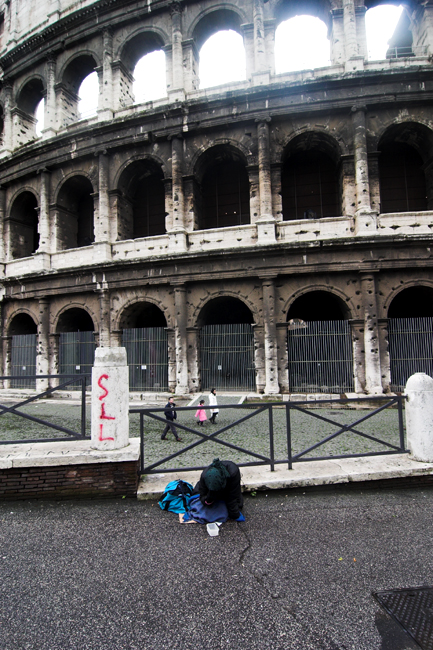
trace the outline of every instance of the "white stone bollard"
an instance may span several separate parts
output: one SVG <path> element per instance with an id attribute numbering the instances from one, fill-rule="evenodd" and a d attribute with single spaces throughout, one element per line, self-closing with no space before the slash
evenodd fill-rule
<path id="1" fill-rule="evenodd" d="M 126 348 L 101 348 L 96 349 L 94 366 L 92 370 L 92 399 L 91 422 L 91 447 L 95 449 L 106 450 L 120 449 L 129 445 L 129 378 L 126 353 Z"/>
<path id="2" fill-rule="evenodd" d="M 406 385 L 406 391 L 407 399 L 405 408 L 406 414 L 407 444 L 414 459 L 425 462 L 433 462 L 433 379 L 425 373 L 416 373 L 409 378 Z"/>

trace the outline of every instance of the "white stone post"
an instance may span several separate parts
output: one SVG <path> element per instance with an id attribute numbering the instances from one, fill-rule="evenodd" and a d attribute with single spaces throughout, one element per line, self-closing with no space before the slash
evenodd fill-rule
<path id="1" fill-rule="evenodd" d="M 126 351 L 124 347 L 116 348 L 97 348 L 95 352 L 95 362 L 92 371 L 92 401 L 91 424 L 91 447 L 95 449 L 104 450 L 120 449 L 129 445 L 129 380 Z"/>
<path id="2" fill-rule="evenodd" d="M 416 373 L 407 380 L 406 389 L 407 400 L 405 409 L 406 415 L 407 443 L 413 458 L 419 461 L 428 462 L 433 462 L 433 379 L 425 373 Z"/>

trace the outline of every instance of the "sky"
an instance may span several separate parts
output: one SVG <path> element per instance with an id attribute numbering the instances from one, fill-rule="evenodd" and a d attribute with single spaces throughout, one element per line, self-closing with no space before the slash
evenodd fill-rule
<path id="1" fill-rule="evenodd" d="M 329 66 L 329 43 L 325 24 L 317 18 L 310 16 L 298 16 L 283 23 L 277 28 L 275 46 L 276 74 L 297 70 Z M 216 33 L 205 43 L 200 51 L 200 64 L 199 69 L 200 85 L 202 89 L 234 81 L 241 81 L 245 79 L 245 55 L 242 37 L 232 30 Z M 366 23 L 368 54 L 369 60 L 384 60 L 388 43 L 394 31 L 402 10 L 402 6 L 382 5 L 366 12 Z M 166 93 L 165 68 L 165 55 L 161 50 L 147 55 L 136 65 L 134 89 L 136 104 L 164 97 Z M 79 92 L 81 98 L 79 108 L 82 119 L 96 114 L 98 92 L 97 73 L 93 73 L 82 82 Z M 37 133 L 42 130 L 43 103 L 36 113 L 38 122 Z"/>

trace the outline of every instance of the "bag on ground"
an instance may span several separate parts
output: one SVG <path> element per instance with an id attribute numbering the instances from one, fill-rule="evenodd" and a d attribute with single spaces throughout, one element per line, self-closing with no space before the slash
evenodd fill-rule
<path id="1" fill-rule="evenodd" d="M 188 482 L 181 480 L 175 480 L 168 483 L 161 498 L 158 503 L 161 509 L 177 513 L 183 513 L 187 512 L 193 490 L 193 486 Z"/>

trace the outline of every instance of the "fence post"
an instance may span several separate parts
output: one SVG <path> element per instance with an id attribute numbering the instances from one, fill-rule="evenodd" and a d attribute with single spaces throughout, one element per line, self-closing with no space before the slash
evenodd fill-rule
<path id="1" fill-rule="evenodd" d="M 406 418 L 407 440 L 411 455 L 417 460 L 427 462 L 433 462 L 433 379 L 424 373 L 416 373 L 407 380 L 405 392 L 407 396 L 406 411 Z"/>
<path id="2" fill-rule="evenodd" d="M 129 383 L 126 348 L 100 348 L 96 348 L 94 366 L 92 370 L 92 402 L 91 425 L 91 448 L 109 450 L 118 449 L 128 446 L 129 442 Z"/>

